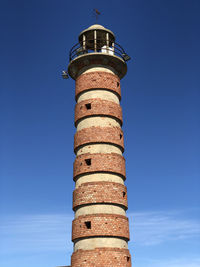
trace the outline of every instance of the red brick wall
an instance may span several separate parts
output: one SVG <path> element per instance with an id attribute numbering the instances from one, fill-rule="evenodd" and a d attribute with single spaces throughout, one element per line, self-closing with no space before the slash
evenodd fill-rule
<path id="1" fill-rule="evenodd" d="M 93 126 L 89 128 L 85 128 L 79 131 L 77 131 L 74 137 L 74 149 L 75 153 L 79 146 L 88 145 L 92 143 L 106 143 L 115 145 L 119 147 L 124 153 L 124 142 L 123 131 L 118 127 L 95 127 Z"/>
<path id="2" fill-rule="evenodd" d="M 72 239 L 73 243 L 76 239 L 87 237 L 104 236 L 117 237 L 121 237 L 126 239 L 129 240 L 129 227 L 128 218 L 124 216 L 120 215 L 110 214 L 93 214 L 89 215 L 84 215 L 80 216 L 74 220 L 73 219 L 72 226 Z M 90 222 L 91 224 L 91 229 L 88 229 L 85 223 L 86 222 Z"/>
<path id="3" fill-rule="evenodd" d="M 117 237 L 129 241 L 129 228 L 128 217 L 121 215 L 100 213 L 102 214 L 88 214 L 79 216 L 72 222 L 72 241 L 76 242 L 82 238 L 84 239 L 96 237 Z M 119 205 L 127 210 L 127 194 L 126 187 L 122 184 L 108 181 L 90 182 L 84 182 L 84 178 L 82 183 L 73 193 L 73 207 L 74 211 L 85 205 L 105 204 L 114 205 Z M 131 258 L 128 249 L 113 248 L 107 247 L 102 248 L 98 246 L 98 241 L 93 250 L 78 250 L 72 254 L 71 263 L 71 267 L 131 267 Z M 74 164 L 73 176 L 75 181 L 82 175 L 93 173 L 111 173 L 121 176 L 125 181 L 125 161 L 124 157 L 116 153 L 86 153 L 76 157 Z M 123 153 L 124 149 L 124 142 L 123 133 L 120 127 L 104 127 L 93 126 L 83 129 L 77 132 L 74 137 L 74 150 L 76 154 L 78 149 L 86 145 L 95 144 L 111 144 L 119 147 Z M 112 101 L 104 100 L 100 98 L 88 99 L 76 104 L 75 111 L 75 127 L 83 119 L 96 116 L 101 117 L 107 117 L 115 119 L 122 125 L 122 111 L 120 105 Z M 121 95 L 120 80 L 118 76 L 107 72 L 98 71 L 96 72 L 90 72 L 80 75 L 76 80 L 76 101 L 82 93 L 91 90 L 106 90 L 112 92 L 121 100 Z"/>
<path id="4" fill-rule="evenodd" d="M 118 174 L 123 177 L 124 180 L 125 178 L 125 161 L 124 157 L 120 155 L 115 153 L 105 154 L 100 153 L 92 154 L 88 153 L 86 154 L 80 155 L 76 157 L 74 164 L 73 173 L 74 180 L 76 180 L 77 176 L 88 173 L 101 172 L 105 172 Z M 87 164 L 86 160 L 90 159 L 91 161 L 91 165 L 87 165 Z"/>
<path id="5" fill-rule="evenodd" d="M 76 93 L 76 99 L 78 98 L 79 94 L 85 91 L 93 89 L 105 89 L 113 92 L 118 95 L 119 99 L 121 99 L 121 95 L 120 80 L 118 76 L 107 72 L 98 71 L 100 72 L 91 72 L 84 74 L 80 75 L 76 80 L 76 90 L 75 95 Z"/>
<path id="6" fill-rule="evenodd" d="M 77 250 L 79 251 L 73 253 L 72 256 L 71 261 L 71 265 L 74 267 L 104 267 L 131 267 L 131 256 L 128 250 L 128 249 L 113 248 L 109 248 L 105 247 L 107 248 L 97 248 L 93 250 Z"/>
<path id="7" fill-rule="evenodd" d="M 122 205 L 126 210 L 127 208 L 127 191 L 126 186 L 123 185 L 118 183 L 110 182 L 88 182 L 81 185 L 81 186 L 74 190 L 73 195 L 73 207 L 74 209 L 79 206 L 82 205 L 94 203 L 110 203 Z"/>
<path id="8" fill-rule="evenodd" d="M 96 99 L 90 99 L 82 101 L 81 102 L 76 104 L 75 111 L 75 126 L 77 126 L 77 122 L 82 119 L 91 116 L 104 116 L 111 117 L 117 119 L 120 123 L 122 126 L 122 110 L 120 106 L 116 103 L 111 101 L 105 100 L 103 100 L 99 98 L 94 98 Z M 87 109 L 86 104 L 91 104 L 91 108 L 89 109 Z"/>

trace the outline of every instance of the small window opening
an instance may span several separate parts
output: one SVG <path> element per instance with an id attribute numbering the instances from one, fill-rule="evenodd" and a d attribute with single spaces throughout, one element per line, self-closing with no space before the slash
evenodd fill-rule
<path id="1" fill-rule="evenodd" d="M 85 104 L 86 108 L 87 108 L 87 110 L 91 109 L 91 103 L 87 103 L 89 104 Z"/>
<path id="2" fill-rule="evenodd" d="M 119 82 L 117 82 L 117 87 L 119 87 Z"/>
<path id="3" fill-rule="evenodd" d="M 85 159 L 86 164 L 89 166 L 91 165 L 91 159 Z"/>
<path id="4" fill-rule="evenodd" d="M 129 262 L 130 258 L 131 257 L 127 256 L 127 262 Z"/>
<path id="5" fill-rule="evenodd" d="M 123 135 L 121 134 L 120 134 L 120 138 L 121 140 Z"/>
<path id="6" fill-rule="evenodd" d="M 126 192 L 124 190 L 123 192 L 123 197 L 127 196 L 126 195 Z"/>
<path id="7" fill-rule="evenodd" d="M 91 229 L 91 221 L 87 221 L 86 220 L 85 225 L 87 228 L 87 229 Z"/>

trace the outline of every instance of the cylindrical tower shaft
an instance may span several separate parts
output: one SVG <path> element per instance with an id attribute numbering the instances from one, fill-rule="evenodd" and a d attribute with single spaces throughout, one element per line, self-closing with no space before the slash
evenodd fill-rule
<path id="1" fill-rule="evenodd" d="M 115 38 L 112 32 L 99 25 L 94 25 L 81 33 L 79 39 L 80 43 L 80 47 L 75 50 L 75 58 L 73 59 L 73 49 L 71 52 L 71 59 L 68 70 L 70 75 L 76 82 L 76 90 L 75 97 L 77 103 L 75 109 L 75 125 L 77 129 L 74 139 L 74 150 L 76 157 L 74 164 L 73 178 L 75 182 L 75 189 L 73 193 L 73 209 L 75 213 L 75 218 L 72 224 L 72 240 L 74 243 L 74 251 L 72 255 L 71 262 L 71 267 L 86 266 L 104 266 L 109 267 L 124 266 L 131 267 L 131 259 L 127 243 L 129 240 L 129 229 L 128 218 L 126 217 L 127 203 L 127 190 L 124 182 L 126 178 L 125 169 L 125 160 L 123 156 L 124 148 L 124 136 L 121 128 L 122 124 L 122 111 L 120 105 L 121 94 L 120 79 L 126 74 L 126 63 L 124 59 L 124 51 L 121 47 L 121 57 L 114 52 L 114 44 Z"/>

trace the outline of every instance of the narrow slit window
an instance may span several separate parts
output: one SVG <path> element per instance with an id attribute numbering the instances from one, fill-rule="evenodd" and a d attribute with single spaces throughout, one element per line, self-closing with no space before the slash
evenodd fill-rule
<path id="1" fill-rule="evenodd" d="M 119 82 L 117 82 L 117 87 L 119 87 Z"/>
<path id="2" fill-rule="evenodd" d="M 123 135 L 121 134 L 120 134 L 120 138 L 121 140 Z"/>
<path id="3" fill-rule="evenodd" d="M 130 260 L 130 257 L 128 255 L 127 257 L 127 262 L 131 261 Z"/>
<path id="4" fill-rule="evenodd" d="M 90 166 L 91 164 L 91 159 L 85 159 L 86 165 Z"/>
<path id="5" fill-rule="evenodd" d="M 91 108 L 91 103 L 87 103 L 89 104 L 85 104 L 87 110 L 90 110 Z"/>
<path id="6" fill-rule="evenodd" d="M 91 229 L 91 221 L 87 221 L 86 220 L 85 225 L 87 228 L 87 229 Z"/>
<path id="7" fill-rule="evenodd" d="M 124 190 L 123 192 L 123 197 L 127 196 L 126 195 L 126 192 Z"/>

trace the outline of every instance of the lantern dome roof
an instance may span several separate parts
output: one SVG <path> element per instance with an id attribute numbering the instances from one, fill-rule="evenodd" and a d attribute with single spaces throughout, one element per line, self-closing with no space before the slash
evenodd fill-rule
<path id="1" fill-rule="evenodd" d="M 81 32 L 79 36 L 79 41 L 82 40 L 82 37 L 85 33 L 86 35 L 92 31 L 99 31 L 107 33 L 109 33 L 113 40 L 115 40 L 115 36 L 113 32 L 110 30 L 99 24 L 96 24 L 92 25 L 86 29 Z"/>

